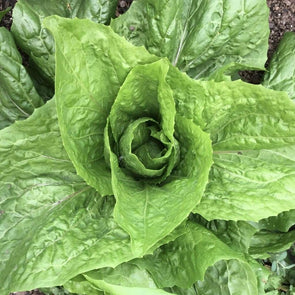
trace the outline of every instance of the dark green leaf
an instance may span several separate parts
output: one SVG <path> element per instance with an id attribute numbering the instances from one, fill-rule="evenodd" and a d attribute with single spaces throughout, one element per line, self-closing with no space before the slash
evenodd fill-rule
<path id="1" fill-rule="evenodd" d="M 4 128 L 14 122 L 14 121 L 24 119 L 30 116 L 34 109 L 42 105 L 43 101 L 37 92 L 30 77 L 22 64 L 22 57 L 18 51 L 11 34 L 9 31 L 2 27 L 0 29 L 0 129 Z"/>

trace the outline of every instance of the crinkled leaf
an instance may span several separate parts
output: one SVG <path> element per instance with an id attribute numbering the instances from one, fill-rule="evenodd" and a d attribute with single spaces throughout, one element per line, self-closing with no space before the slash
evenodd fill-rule
<path id="1" fill-rule="evenodd" d="M 272 58 L 267 71 L 264 76 L 264 79 L 262 83 L 264 86 L 272 89 L 282 91 L 286 91 L 291 99 L 295 99 L 295 32 L 287 32 L 285 34 Z"/>
<path id="2" fill-rule="evenodd" d="M 208 219 L 221 218 L 227 220 L 231 219 L 235 220 L 239 219 L 257 221 L 262 218 L 274 215 L 294 207 L 295 179 L 295 164 L 294 159 L 295 145 L 281 148 L 254 150 L 238 150 L 221 153 L 217 152 L 214 156 L 214 165 L 211 171 L 210 180 L 203 198 L 196 211 Z"/>
<path id="3" fill-rule="evenodd" d="M 142 259 L 137 259 L 136 262 L 140 267 L 148 270 L 158 287 L 172 287 L 176 285 L 183 288 L 189 288 L 194 282 L 204 279 L 205 273 L 208 267 L 213 265 L 218 261 L 222 260 L 237 259 L 245 262 L 243 257 L 240 253 L 233 250 L 216 237 L 213 233 L 197 223 L 188 222 L 186 234 L 178 238 L 174 241 L 162 246 L 151 255 L 147 255 Z"/>
<path id="4" fill-rule="evenodd" d="M 0 132 L 0 170 L 5 172 L 0 175 L 1 188 L 0 201 L 0 241 L 1 245 L 0 254 L 0 268 L 1 294 L 7 294 L 11 291 L 18 291 L 29 290 L 39 287 L 48 287 L 62 284 L 79 273 L 102 267 L 114 267 L 119 264 L 135 257 L 131 249 L 130 236 L 117 226 L 113 218 L 114 197 L 102 198 L 94 189 L 90 187 L 78 176 L 63 147 L 57 122 L 54 99 L 33 114 L 29 119 L 14 124 Z"/>
<path id="5" fill-rule="evenodd" d="M 252 0 L 248 1 L 236 0 L 217 0 L 211 1 L 201 0 L 170 0 L 166 1 L 150 0 L 136 0 L 127 13 L 112 21 L 111 25 L 113 29 L 135 45 L 143 45 L 153 54 L 164 57 L 168 57 L 171 62 L 194 78 L 207 77 L 215 71 L 224 66 L 235 62 L 240 64 L 239 69 L 250 67 L 264 70 L 264 64 L 267 58 L 268 38 L 269 33 L 268 24 L 268 9 L 265 0 Z M 238 68 L 233 67 L 232 72 L 236 72 Z"/>
<path id="6" fill-rule="evenodd" d="M 250 246 L 251 239 L 253 236 L 259 229 L 257 225 L 244 221 L 236 221 L 216 220 L 208 221 L 200 216 L 194 216 L 194 220 L 201 224 L 211 231 L 222 241 L 234 250 L 236 251 L 240 251 L 244 253 L 248 253 L 248 250 Z"/>
<path id="7" fill-rule="evenodd" d="M 14 122 L 14 121 L 24 119 L 30 116 L 34 109 L 42 105 L 43 101 L 37 92 L 30 77 L 22 64 L 22 57 L 18 51 L 12 36 L 10 32 L 4 28 L 0 28 L 0 129 L 4 128 Z"/>
<path id="8" fill-rule="evenodd" d="M 168 83 L 173 90 L 177 113 L 181 114 L 191 119 L 211 135 L 214 153 L 214 164 L 211 170 L 209 183 L 200 204 L 196 208 L 195 212 L 200 214 L 208 220 L 216 219 L 233 220 L 248 220 L 257 221 L 263 218 L 278 214 L 291 208 L 295 208 L 295 168 L 294 164 L 295 140 L 295 107 L 286 94 L 266 89 L 261 86 L 252 85 L 239 81 L 232 82 L 194 81 L 171 68 L 168 77 Z"/>
<path id="9" fill-rule="evenodd" d="M 178 287 L 174 287 L 169 289 L 179 295 L 222 295 L 226 294 L 231 295 L 235 294 L 236 295 L 258 294 L 260 295 L 265 294 L 264 290 L 269 278 L 271 272 L 253 259 L 246 257 L 249 264 L 236 260 L 227 260 L 229 261 L 222 260 L 207 269 L 204 280 L 196 282 L 190 289 L 182 289 Z M 255 281 L 257 281 L 257 290 L 255 287 Z M 254 271 L 256 279 L 252 276 Z"/>
<path id="10" fill-rule="evenodd" d="M 68 290 L 74 293 L 89 294 L 104 294 L 102 290 L 113 290 L 114 294 L 121 294 L 120 291 L 123 290 L 127 292 L 138 292 L 134 294 L 142 295 L 141 291 L 148 292 L 149 289 L 156 294 L 164 294 L 160 289 L 156 290 L 157 286 L 149 273 L 144 269 L 139 268 L 133 261 L 121 264 L 114 268 L 103 268 L 85 273 L 70 280 L 63 286 Z M 184 223 L 162 240 L 152 249 L 149 252 L 151 253 L 161 245 L 168 243 L 185 234 L 187 229 L 185 223 Z M 105 289 L 104 287 L 103 280 L 107 284 Z M 91 279 L 96 280 L 93 284 Z M 128 287 L 122 289 L 120 287 Z"/>
<path id="11" fill-rule="evenodd" d="M 171 290 L 180 295 L 252 295 L 265 294 L 263 293 L 258 293 L 257 286 L 257 280 L 255 275 L 251 267 L 247 264 L 243 262 L 236 260 L 230 260 L 226 261 L 222 260 L 210 267 L 207 270 L 203 281 L 198 281 L 189 289 L 172 288 Z"/>
<path id="12" fill-rule="evenodd" d="M 86 18 L 93 21 L 107 24 L 115 13 L 117 2 L 117 0 L 88 0 L 84 1 L 78 0 L 61 1 L 51 0 L 44 1 L 34 0 L 19 0 L 13 10 L 13 20 L 12 31 L 17 43 L 30 57 L 39 70 L 49 81 L 53 82 L 54 78 L 54 41 L 51 34 L 42 25 L 43 19 L 48 16 L 53 15 L 57 15 L 69 18 Z"/>
<path id="13" fill-rule="evenodd" d="M 233 251 L 202 226 L 188 222 L 187 233 L 183 236 L 156 251 L 153 256 L 147 256 L 142 259 L 138 259 L 118 266 L 114 269 L 108 268 L 92 271 L 83 275 L 90 283 L 86 284 L 81 275 L 67 284 L 72 292 L 82 291 L 81 286 L 95 286 L 102 290 L 111 292 L 110 294 L 138 294 L 162 294 L 163 291 L 153 289 L 156 288 L 155 282 L 160 287 L 181 283 L 191 285 L 190 281 L 203 278 L 204 280 L 197 281 L 192 289 L 188 290 L 182 290 L 177 287 L 166 288 L 164 289 L 174 294 L 237 294 L 237 285 L 245 289 L 244 294 L 257 294 L 257 283 L 256 275 L 261 275 L 255 264 L 255 271 L 241 255 Z M 247 280 L 243 280 L 246 275 Z M 226 291 L 230 293 L 221 293 Z"/>

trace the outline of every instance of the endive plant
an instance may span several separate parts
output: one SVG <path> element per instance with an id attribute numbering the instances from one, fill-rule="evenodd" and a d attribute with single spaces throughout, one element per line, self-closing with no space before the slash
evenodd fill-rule
<path id="1" fill-rule="evenodd" d="M 187 18 L 175 17 L 175 26 L 159 14 L 169 9 L 169 0 L 160 4 L 150 0 L 136 2 L 129 15 L 146 15 L 146 27 L 135 26 L 134 17 L 127 20 L 121 17 L 110 24 L 117 32 L 121 21 L 126 22 L 125 38 L 119 36 L 109 27 L 89 20 L 73 19 L 55 16 L 46 17 L 42 26 L 39 20 L 36 40 L 49 40 L 51 51 L 36 58 L 31 51 L 32 66 L 39 72 L 45 67 L 43 80 L 55 79 L 55 96 L 43 106 L 36 109 L 28 119 L 14 123 L 0 132 L 1 172 L 1 253 L 0 276 L 2 293 L 62 285 L 75 294 L 263 294 L 269 272 L 253 259 L 266 256 L 274 250 L 282 250 L 294 240 L 294 231 L 287 231 L 294 223 L 294 202 L 295 179 L 294 171 L 295 113 L 294 105 L 286 93 L 229 79 L 240 68 L 263 68 L 263 59 L 267 29 L 263 27 L 261 38 L 256 38 L 251 49 L 236 58 L 222 48 L 240 50 L 234 45 L 242 41 L 236 31 L 238 27 L 228 25 L 231 18 L 241 23 L 266 10 L 264 1 L 235 2 L 231 1 L 215 1 L 216 7 L 204 1 L 176 2 Z M 213 23 L 220 21 L 210 42 L 215 54 L 198 56 L 190 40 L 205 40 L 206 22 L 201 22 L 204 10 L 212 16 Z M 18 9 L 34 2 L 29 11 L 43 6 L 35 1 L 19 1 Z M 78 9 L 74 2 L 62 7 L 65 11 Z M 155 36 L 153 41 L 149 34 L 142 34 L 148 27 Z M 174 49 L 161 52 L 159 43 Z M 198 15 L 200 19 L 196 31 L 187 30 L 194 27 Z M 276 242 L 268 244 L 267 235 L 272 235 Z M 137 47 L 129 43 L 126 38 L 136 44 L 146 46 Z M 223 11 L 222 18 L 214 9 Z M 181 45 L 175 52 L 175 42 Z M 203 76 L 203 81 L 191 79 Z M 14 34 L 18 34 L 16 21 Z"/>

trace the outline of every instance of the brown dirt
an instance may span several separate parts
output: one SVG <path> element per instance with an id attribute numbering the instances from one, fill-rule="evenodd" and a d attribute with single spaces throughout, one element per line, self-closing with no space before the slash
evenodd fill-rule
<path id="1" fill-rule="evenodd" d="M 271 57 L 284 33 L 284 32 L 289 31 L 295 31 L 295 0 L 267 0 L 267 3 L 270 9 L 270 19 L 269 17 L 271 31 L 269 41 L 269 46 L 268 57 Z M 240 73 L 243 79 L 248 82 L 256 84 L 260 84 L 263 74 L 263 72 L 244 71 Z M 126 12 L 132 3 L 133 0 L 119 0 L 116 15 L 117 16 Z M 12 21 L 11 10 L 3 19 L 0 24 L 0 26 L 4 26 L 10 29 Z M 3 10 L 9 6 L 14 6 L 17 0 L 0 0 L 0 10 Z M 11 293 L 11 295 L 41 295 L 44 293 L 41 293 L 36 290 L 32 291 L 26 292 Z"/>
<path id="2" fill-rule="evenodd" d="M 4 26 L 9 29 L 10 29 L 12 22 L 12 11 L 9 11 L 3 18 L 1 22 L 0 21 L 0 26 Z M 0 11 L 4 10 L 5 9 L 10 6 L 10 7 L 14 7 L 14 6 L 17 1 L 18 0 L 0 0 Z"/>

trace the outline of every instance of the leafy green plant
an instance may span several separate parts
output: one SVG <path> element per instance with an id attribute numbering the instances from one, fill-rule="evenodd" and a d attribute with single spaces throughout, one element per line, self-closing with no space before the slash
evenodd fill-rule
<path id="1" fill-rule="evenodd" d="M 67 292 L 79 294 L 187 294 L 264 294 L 270 272 L 253 258 L 270 258 L 270 253 L 286 250 L 294 240 L 295 176 L 295 106 L 286 93 L 231 80 L 240 68 L 263 68 L 267 37 L 267 9 L 264 1 L 237 2 L 233 1 L 178 1 L 174 7 L 170 1 L 163 2 L 138 0 L 126 15 L 111 22 L 111 28 L 88 20 L 70 19 L 76 16 L 91 18 L 82 3 L 80 11 L 74 2 L 54 7 L 54 0 L 43 6 L 39 1 L 19 1 L 14 13 L 15 20 L 13 32 L 18 44 L 30 53 L 30 70 L 41 74 L 41 81 L 33 76 L 31 84 L 36 93 L 50 94 L 43 82 L 55 80 L 55 96 L 26 119 L 19 117 L 9 120 L 0 132 L 1 169 L 0 222 L 0 270 L 1 292 L 5 294 L 11 291 L 63 285 Z M 246 24 L 253 25 L 258 18 L 262 26 L 249 35 L 237 33 Z M 107 18 L 93 20 L 108 23 L 114 7 L 100 4 L 98 11 L 106 11 Z M 35 29 L 27 33 L 30 27 L 21 25 L 23 21 L 30 22 Z M 16 21 L 20 12 L 31 17 Z M 246 38 L 251 39 L 250 47 L 244 48 Z M 142 24 L 138 21 L 144 14 L 146 21 Z M 69 17 L 49 16 L 41 23 L 44 17 L 53 14 Z M 204 46 L 212 49 L 204 54 Z M 112 28 L 126 37 L 119 37 Z M 7 98 L 12 96 L 3 88 Z M 125 40 L 144 47 L 136 47 Z"/>

